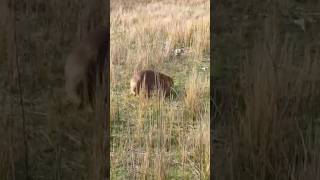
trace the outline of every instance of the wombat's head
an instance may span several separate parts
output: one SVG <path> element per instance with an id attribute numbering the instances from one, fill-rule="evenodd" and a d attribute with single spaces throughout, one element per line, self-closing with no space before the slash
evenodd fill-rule
<path id="1" fill-rule="evenodd" d="M 166 76 L 164 77 L 165 81 L 165 84 L 167 88 L 170 88 L 174 86 L 174 82 L 172 78 L 168 76 Z"/>
<path id="2" fill-rule="evenodd" d="M 135 79 L 131 79 L 130 82 L 130 94 L 136 95 L 137 81 Z"/>

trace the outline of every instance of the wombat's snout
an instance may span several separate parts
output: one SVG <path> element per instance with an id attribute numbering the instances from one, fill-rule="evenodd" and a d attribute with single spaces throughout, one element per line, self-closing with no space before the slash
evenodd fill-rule
<path id="1" fill-rule="evenodd" d="M 131 79 L 130 82 L 130 94 L 132 95 L 136 95 L 135 88 L 136 90 L 137 83 L 133 80 L 135 79 Z"/>

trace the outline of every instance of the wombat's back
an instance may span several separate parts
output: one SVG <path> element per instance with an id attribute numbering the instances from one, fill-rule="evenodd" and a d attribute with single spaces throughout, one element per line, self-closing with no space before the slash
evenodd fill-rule
<path id="1" fill-rule="evenodd" d="M 100 29 L 97 29 L 88 33 L 88 35 L 83 41 L 88 47 L 95 51 L 96 51 L 101 47 L 105 46 L 104 43 L 106 43 L 107 35 L 107 30 L 103 28 L 98 28 Z"/>
<path id="2" fill-rule="evenodd" d="M 134 74 L 130 81 L 130 89 L 132 94 L 139 94 L 140 90 L 140 88 L 144 88 L 147 92 L 149 96 L 150 94 L 150 92 L 155 89 L 157 89 L 164 88 L 165 92 L 169 92 L 169 90 L 173 85 L 173 79 L 170 77 L 166 75 L 159 72 L 156 72 L 152 70 L 143 70 Z"/>

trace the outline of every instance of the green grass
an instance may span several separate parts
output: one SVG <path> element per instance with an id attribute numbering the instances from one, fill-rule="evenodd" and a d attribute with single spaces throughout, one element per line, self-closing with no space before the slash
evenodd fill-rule
<path id="1" fill-rule="evenodd" d="M 116 4 L 111 13 L 111 85 L 111 126 L 112 130 L 111 169 L 111 174 L 116 174 L 118 179 L 124 179 L 129 176 L 139 179 L 190 179 L 209 178 L 209 81 L 210 69 L 208 59 L 210 55 L 208 51 L 209 47 L 209 3 L 204 1 L 197 5 L 186 4 L 182 6 L 164 1 L 158 1 L 146 5 L 134 4 L 126 4 L 126 8 L 122 9 L 122 3 Z M 174 80 L 174 88 L 176 93 L 172 98 L 162 99 L 155 97 L 148 100 L 138 97 L 129 94 L 129 82 L 134 70 L 153 69 L 171 76 Z M 170 50 L 182 46 L 189 48 L 188 52 L 179 57 L 174 57 Z M 184 16 L 192 17 L 185 23 Z M 209 67 L 204 71 L 200 68 Z"/>

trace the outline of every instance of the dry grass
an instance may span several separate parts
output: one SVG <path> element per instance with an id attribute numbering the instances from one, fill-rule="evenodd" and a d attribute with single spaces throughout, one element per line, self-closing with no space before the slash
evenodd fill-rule
<path id="1" fill-rule="evenodd" d="M 102 166 L 100 161 L 102 153 L 97 145 L 101 142 L 103 130 L 99 122 L 95 120 L 95 114 L 85 111 L 80 111 L 63 105 L 64 94 L 63 92 L 65 59 L 73 46 L 73 42 L 84 35 L 90 19 L 94 19 L 98 23 L 103 21 L 104 1 L 76 1 L 72 0 L 43 2 L 39 1 L 15 1 L 16 19 L 13 19 L 14 10 L 7 7 L 9 1 L 3 0 L 1 4 L 0 41 L 0 90 L 0 115 L 0 140 L 1 144 L 0 155 L 0 179 L 26 179 L 27 169 L 30 179 L 97 179 L 97 171 Z M 18 57 L 20 67 L 22 94 L 19 93 L 17 86 L 15 57 Z M 25 118 L 25 128 L 22 128 L 22 119 L 21 104 L 19 100 L 20 94 L 23 99 Z M 26 146 L 23 141 L 23 137 L 27 138 L 28 157 L 25 157 L 25 150 Z M 28 158 L 27 168 L 25 163 Z M 14 39 L 16 29 L 16 41 Z"/>
<path id="2" fill-rule="evenodd" d="M 111 141 L 111 179 L 125 179 L 129 178 L 138 179 L 192 179 L 209 179 L 209 75 L 210 69 L 203 71 L 200 67 L 209 66 L 209 43 L 210 31 L 209 26 L 210 20 L 209 1 L 192 0 L 184 2 L 159 0 L 160 1 L 138 1 L 134 3 L 126 1 L 111 1 L 112 8 L 111 17 L 111 115 L 112 126 Z M 169 99 L 153 98 L 149 100 L 129 95 L 129 81 L 134 72 L 144 69 L 153 69 L 172 76 L 174 80 L 176 94 Z M 185 53 L 178 57 L 173 56 L 172 49 L 185 47 Z"/>
<path id="3" fill-rule="evenodd" d="M 238 87 L 232 90 L 239 93 L 231 97 L 234 101 L 230 108 L 231 120 L 226 126 L 219 126 L 215 131 L 228 131 L 224 135 L 217 133 L 224 138 L 217 139 L 223 141 L 224 145 L 216 145 L 214 151 L 219 156 L 225 155 L 225 159 L 219 162 L 215 169 L 218 175 L 217 179 L 275 179 L 279 180 L 292 179 L 319 179 L 319 140 L 319 102 L 320 98 L 319 87 L 320 78 L 319 70 L 320 66 L 319 59 L 319 46 L 315 43 L 301 45 L 302 40 L 297 38 L 296 34 L 288 31 L 282 23 L 281 18 L 276 10 L 266 16 L 261 27 L 254 33 L 253 44 L 243 51 L 244 57 L 237 77 Z M 215 161 L 218 162 L 218 156 Z"/>

